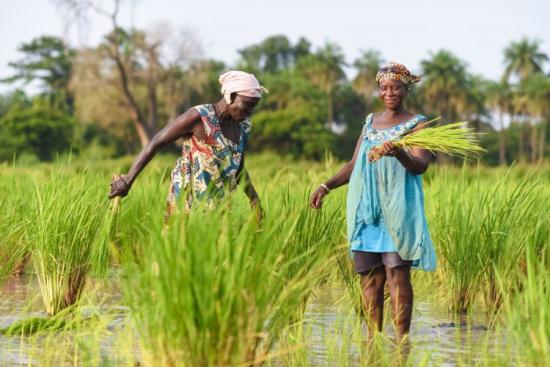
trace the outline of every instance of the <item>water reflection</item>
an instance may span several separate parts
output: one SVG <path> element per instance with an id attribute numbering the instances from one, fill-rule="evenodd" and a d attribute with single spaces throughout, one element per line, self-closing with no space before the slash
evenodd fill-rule
<path id="1" fill-rule="evenodd" d="M 483 314 L 475 314 L 463 319 L 453 320 L 444 306 L 418 298 L 415 302 L 410 338 L 411 348 L 409 358 L 412 365 L 418 365 L 428 355 L 433 364 L 440 366 L 450 366 L 478 361 L 485 354 L 504 349 L 505 340 L 502 335 L 488 328 Z M 361 344 L 366 342 L 366 328 L 342 301 L 345 297 L 344 290 L 328 288 L 318 291 L 306 309 L 306 324 L 304 328 L 308 353 L 307 358 L 312 365 L 319 366 L 331 365 L 335 358 L 345 358 L 348 365 L 360 365 L 364 360 L 360 355 Z M 28 276 L 10 279 L 0 290 L 0 328 L 4 328 L 19 318 L 31 316 L 42 315 L 37 286 Z M 34 359 L 41 354 L 35 343 L 32 347 L 32 353 L 21 339 L 16 337 L 5 337 L 0 334 L 0 366 L 33 365 L 28 356 L 32 355 Z M 116 288 L 103 288 L 98 296 L 103 299 L 105 312 L 110 314 L 117 313 L 121 316 L 113 318 L 107 330 L 111 331 L 118 327 L 123 327 L 124 316 L 129 310 L 120 304 L 121 298 Z M 112 335 L 105 335 L 101 349 L 107 356 L 115 342 Z M 385 334 L 390 340 L 394 335 L 393 328 L 389 319 L 389 307 L 386 307 Z M 389 354 L 395 353 L 395 347 L 388 343 L 386 350 Z M 135 349 L 132 353 L 139 359 L 139 350 Z M 26 299 L 32 293 L 35 297 L 34 301 Z"/>

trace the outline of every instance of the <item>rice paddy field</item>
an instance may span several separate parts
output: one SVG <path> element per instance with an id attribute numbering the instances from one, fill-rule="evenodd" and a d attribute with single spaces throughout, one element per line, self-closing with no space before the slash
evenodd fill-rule
<path id="1" fill-rule="evenodd" d="M 76 159 L 29 167 L 0 165 L 0 366 L 450 366 L 550 366 L 550 166 L 489 168 L 473 163 L 460 167 L 432 166 L 424 176 L 426 211 L 438 258 L 438 268 L 434 273 L 414 272 L 415 301 L 411 333 L 407 343 L 396 345 L 387 304 L 385 330 L 368 343 L 357 278 L 353 275 L 345 238 L 345 188 L 330 192 L 321 211 L 312 211 L 307 203 L 312 189 L 341 166 L 329 157 L 320 163 L 290 160 L 271 154 L 246 157 L 248 169 L 262 200 L 265 216 L 259 224 L 242 191 L 225 198 L 216 209 L 201 207 L 192 213 L 178 212 L 164 222 L 165 201 L 174 157 L 160 157 L 147 167 L 125 199 L 110 202 L 106 196 L 113 173 L 127 172 L 131 159 L 90 163 Z"/>

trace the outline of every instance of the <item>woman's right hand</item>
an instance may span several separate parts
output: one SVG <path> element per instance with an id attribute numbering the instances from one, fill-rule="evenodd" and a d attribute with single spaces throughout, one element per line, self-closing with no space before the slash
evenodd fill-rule
<path id="1" fill-rule="evenodd" d="M 128 193 L 131 187 L 131 186 L 128 182 L 126 175 L 114 175 L 111 184 L 109 195 L 109 199 L 112 199 L 116 197 L 125 197 Z"/>
<path id="2" fill-rule="evenodd" d="M 322 201 L 324 197 L 328 194 L 327 190 L 321 186 L 317 188 L 317 189 L 311 196 L 310 200 L 310 204 L 311 208 L 316 209 L 320 209 L 322 206 Z"/>

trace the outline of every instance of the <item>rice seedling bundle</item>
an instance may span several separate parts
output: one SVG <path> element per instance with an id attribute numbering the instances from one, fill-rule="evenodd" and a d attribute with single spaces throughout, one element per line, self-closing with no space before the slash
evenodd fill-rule
<path id="1" fill-rule="evenodd" d="M 89 275 L 93 271 L 102 272 L 106 270 L 108 251 L 108 241 L 111 217 L 105 191 L 92 181 L 90 175 L 69 177 L 59 174 L 53 174 L 47 183 L 36 183 L 31 219 L 27 235 L 32 253 L 32 260 L 44 304 L 47 312 L 52 316 L 77 301 Z"/>
<path id="2" fill-rule="evenodd" d="M 478 145 L 478 138 L 479 134 L 475 133 L 474 129 L 466 127 L 467 122 L 459 122 L 436 126 L 424 127 L 436 121 L 435 119 L 422 124 L 424 128 L 402 136 L 391 142 L 398 148 L 408 149 L 414 146 L 426 149 L 432 152 L 439 152 L 456 156 L 464 157 L 477 155 L 485 150 Z M 380 147 L 373 147 L 370 152 L 370 157 L 372 163 L 381 158 Z"/>
<path id="3" fill-rule="evenodd" d="M 534 247 L 525 247 L 526 270 L 521 276 L 522 292 L 514 294 L 508 301 L 505 308 L 506 321 L 511 330 L 511 339 L 517 349 L 522 352 L 517 353 L 518 365 L 545 366 L 550 364 L 550 275 L 547 270 L 550 263 L 550 241 L 546 239 L 544 253 L 538 253 Z M 505 289 L 507 284 L 501 284 Z"/>
<path id="4" fill-rule="evenodd" d="M 437 178 L 427 185 L 426 196 L 426 206 L 431 232 L 439 259 L 441 280 L 450 290 L 450 309 L 459 312 L 467 311 L 481 294 L 489 311 L 498 309 L 505 298 L 518 288 L 518 276 L 525 261 L 523 255 L 525 246 L 533 246 L 541 239 L 544 226 L 541 206 L 543 202 L 541 182 L 533 177 L 527 176 L 520 180 L 510 180 L 507 174 L 497 179 L 467 173 L 468 168 L 464 166 L 462 174 L 452 174 L 442 171 L 438 173 Z M 506 291 L 497 285 L 497 275 L 501 282 L 506 282 Z"/>
<path id="5" fill-rule="evenodd" d="M 301 210 L 285 211 L 281 193 L 271 209 L 259 228 L 249 209 L 234 197 L 226 197 L 221 208 L 209 210 L 199 207 L 191 213 L 175 213 L 167 226 L 162 226 L 162 212 L 151 225 L 152 235 L 139 258 L 132 257 L 126 264 L 127 274 L 124 289 L 149 359 L 159 366 L 180 365 L 184 366 L 259 365 L 268 359 L 275 342 L 290 324 L 300 322 L 305 298 L 335 266 L 330 257 L 331 235 L 328 214 L 314 213 L 304 205 Z M 300 231 L 309 230 L 315 225 L 319 234 L 310 237 L 297 235 Z"/>
<path id="6" fill-rule="evenodd" d="M 19 177 L 9 173 L 3 174 L 0 178 L 0 268 L 0 283 L 16 272 L 22 270 L 25 264 L 28 251 L 26 246 L 25 233 L 25 227 L 28 223 L 29 205 L 32 195 L 32 186 L 28 177 Z"/>

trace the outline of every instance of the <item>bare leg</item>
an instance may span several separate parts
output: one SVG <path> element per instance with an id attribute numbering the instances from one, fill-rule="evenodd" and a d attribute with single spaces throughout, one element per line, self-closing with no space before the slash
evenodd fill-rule
<path id="1" fill-rule="evenodd" d="M 361 274 L 361 285 L 365 307 L 367 314 L 367 325 L 369 332 L 369 339 L 371 338 L 375 331 L 381 331 L 383 323 L 384 288 L 386 280 L 386 274 L 383 266 L 379 266 L 369 271 Z"/>
<path id="2" fill-rule="evenodd" d="M 413 298 L 414 298 L 410 272 L 411 267 L 408 265 L 404 265 L 393 268 L 386 268 L 386 274 L 389 287 L 395 327 L 398 341 L 401 341 L 408 333 L 410 328 L 413 305 Z"/>

